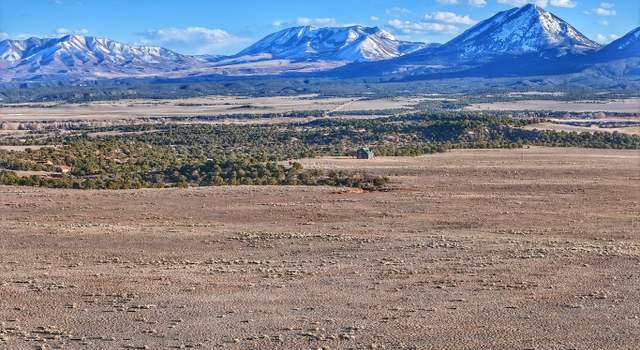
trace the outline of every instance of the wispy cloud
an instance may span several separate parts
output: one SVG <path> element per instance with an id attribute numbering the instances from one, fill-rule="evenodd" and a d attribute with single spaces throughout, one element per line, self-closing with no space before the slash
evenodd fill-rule
<path id="1" fill-rule="evenodd" d="M 394 7 L 385 10 L 385 13 L 390 16 L 397 17 L 402 17 L 407 16 L 413 14 L 413 11 L 410 10 L 406 8 L 398 7 Z"/>
<path id="2" fill-rule="evenodd" d="M 72 34 L 86 35 L 90 32 L 86 29 L 81 29 L 73 30 L 65 28 L 58 28 L 48 33 L 14 33 L 0 32 L 0 40 L 11 39 L 18 40 L 22 40 L 27 39 L 32 37 L 43 38 L 57 38 L 65 35 Z"/>
<path id="3" fill-rule="evenodd" d="M 577 6 L 576 2 L 575 2 L 571 0 L 550 0 L 549 4 L 552 6 L 556 7 L 567 8 L 574 8 Z"/>
<path id="4" fill-rule="evenodd" d="M 616 15 L 616 10 L 610 9 L 600 8 L 596 8 L 594 11 L 595 14 L 601 16 L 612 16 Z"/>
<path id="5" fill-rule="evenodd" d="M 398 30 L 405 34 L 437 33 L 454 34 L 460 31 L 457 26 L 450 24 L 430 22 L 419 22 L 405 21 L 398 19 L 392 19 L 387 22 L 388 25 L 396 30 Z"/>
<path id="6" fill-rule="evenodd" d="M 462 27 L 470 26 L 478 22 L 467 15 L 462 15 L 448 11 L 436 11 L 424 15 L 424 19 L 420 21 L 414 21 L 399 19 L 398 18 L 389 20 L 386 24 L 400 34 L 411 35 L 430 33 L 439 34 L 456 34 L 460 32 Z"/>
<path id="7" fill-rule="evenodd" d="M 453 24 L 473 25 L 478 22 L 474 20 L 467 15 L 459 15 L 453 12 L 441 11 L 437 11 L 430 14 L 425 15 L 425 19 L 444 23 Z"/>
<path id="8" fill-rule="evenodd" d="M 438 0 L 436 1 L 442 4 L 451 5 L 458 4 L 458 0 Z"/>
<path id="9" fill-rule="evenodd" d="M 63 28 L 60 28 L 56 29 L 55 33 L 59 35 L 77 34 L 81 35 L 85 35 L 89 34 L 89 30 L 85 28 L 75 30 L 62 27 Z"/>
<path id="10" fill-rule="evenodd" d="M 476 7 L 483 7 L 487 5 L 487 2 L 484 0 L 468 0 L 469 5 Z"/>
<path id="11" fill-rule="evenodd" d="M 299 17 L 293 20 L 277 20 L 272 22 L 272 25 L 277 28 L 291 27 L 296 26 L 305 26 L 328 27 L 338 27 L 347 26 L 347 24 L 341 23 L 335 18 L 319 18 L 303 17 Z M 378 18 L 372 15 L 371 19 L 376 18 Z"/>
<path id="12" fill-rule="evenodd" d="M 531 3 L 543 8 L 549 6 L 553 7 L 566 8 L 573 8 L 577 6 L 576 2 L 572 0 L 497 0 L 498 3 L 505 5 L 520 7 L 525 5 Z M 473 1 L 475 0 L 470 0 L 470 2 Z"/>
<path id="13" fill-rule="evenodd" d="M 199 54 L 213 53 L 225 49 L 240 46 L 251 42 L 250 39 L 236 36 L 222 29 L 216 29 L 193 26 L 195 27 L 177 28 L 167 28 L 152 30 L 143 33 L 141 43 L 148 44 L 153 44 L 184 52 Z"/>
<path id="14" fill-rule="evenodd" d="M 585 14 L 601 16 L 614 16 L 617 14 L 615 8 L 614 10 L 615 5 L 614 3 L 602 2 L 598 7 L 591 10 L 585 12 Z"/>
<path id="15" fill-rule="evenodd" d="M 612 34 L 606 35 L 599 33 L 596 36 L 596 41 L 597 41 L 603 44 L 606 44 L 610 42 L 619 38 L 620 38 L 620 36 L 616 34 Z"/>
<path id="16" fill-rule="evenodd" d="M 296 21 L 299 25 L 308 26 L 306 25 L 325 26 L 338 26 L 338 21 L 334 18 L 317 18 L 299 17 Z"/>
<path id="17" fill-rule="evenodd" d="M 550 1 L 546 0 L 536 0 L 532 1 L 528 0 L 497 0 L 498 3 L 506 5 L 520 7 L 525 5 L 529 3 L 532 3 L 538 6 L 543 7 L 547 7 Z"/>

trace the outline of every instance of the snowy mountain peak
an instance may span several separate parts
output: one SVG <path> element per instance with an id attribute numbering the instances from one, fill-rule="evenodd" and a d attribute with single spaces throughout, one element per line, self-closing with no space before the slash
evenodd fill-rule
<path id="1" fill-rule="evenodd" d="M 529 3 L 524 5 L 520 8 L 520 9 L 524 11 L 534 11 L 540 13 L 546 12 L 543 8 L 533 3 Z"/>
<path id="2" fill-rule="evenodd" d="M 8 40 L 0 41 L 0 67 L 7 69 L 7 74 L 21 77 L 45 74 L 61 75 L 78 74 L 87 78 L 102 77 L 127 76 L 170 71 L 178 69 L 186 69 L 201 62 L 192 57 L 181 55 L 169 50 L 153 46 L 137 46 L 120 43 L 112 40 L 79 35 L 67 35 L 59 38 L 32 38 L 25 40 Z"/>
<path id="3" fill-rule="evenodd" d="M 189 60 L 189 56 L 184 56 L 168 50 L 153 46 L 136 46 L 123 44 L 112 40 L 79 35 L 67 35 L 62 37 L 44 39 L 32 38 L 25 40 L 5 40 L 0 43 L 0 60 L 3 60 L 5 65 L 20 61 L 20 65 L 40 64 L 45 65 L 55 62 L 68 66 L 80 65 L 91 63 L 99 64 L 104 63 L 123 63 L 137 62 L 158 63 L 168 60 Z"/>
<path id="4" fill-rule="evenodd" d="M 321 28 L 310 26 L 288 28 L 272 34 L 239 53 L 237 56 L 250 56 L 268 54 L 273 58 L 303 61 L 308 60 L 348 61 L 354 62 L 383 60 L 400 56 L 417 50 L 425 46 L 420 43 L 405 42 L 397 40 L 393 35 L 377 27 L 366 27 L 357 25 L 348 27 Z"/>
<path id="5" fill-rule="evenodd" d="M 472 60 L 478 59 L 482 60 L 501 55 L 514 55 L 538 53 L 542 55 L 560 56 L 569 53 L 580 53 L 597 49 L 599 45 L 586 37 L 569 24 L 560 18 L 540 7 L 532 4 L 528 4 L 522 7 L 500 12 L 492 17 L 477 24 L 441 47 L 442 52 L 457 52 L 460 58 Z"/>
<path id="6" fill-rule="evenodd" d="M 126 77 L 189 77 L 203 75 L 276 75 L 294 72 L 303 73 L 333 70 L 336 76 L 384 75 L 417 76 L 470 73 L 478 75 L 515 74 L 531 74 L 533 66 L 551 66 L 554 73 L 577 69 L 576 62 L 604 62 L 628 58 L 635 60 L 640 56 L 640 28 L 602 48 L 560 18 L 538 6 L 532 4 L 500 12 L 472 27 L 444 45 L 407 42 L 399 40 L 382 28 L 361 26 L 322 28 L 307 26 L 288 28 L 269 35 L 248 48 L 233 56 L 186 56 L 160 47 L 128 45 L 107 39 L 78 35 L 68 35 L 57 38 L 36 38 L 0 41 L 0 82 L 55 81 L 80 81 Z"/>

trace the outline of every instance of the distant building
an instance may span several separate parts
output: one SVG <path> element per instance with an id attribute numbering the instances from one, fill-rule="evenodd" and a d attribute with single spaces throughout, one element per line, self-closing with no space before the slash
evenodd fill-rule
<path id="1" fill-rule="evenodd" d="M 374 152 L 370 149 L 367 147 L 363 147 L 365 148 L 360 148 L 356 153 L 357 160 L 358 159 L 373 159 L 374 157 Z"/>

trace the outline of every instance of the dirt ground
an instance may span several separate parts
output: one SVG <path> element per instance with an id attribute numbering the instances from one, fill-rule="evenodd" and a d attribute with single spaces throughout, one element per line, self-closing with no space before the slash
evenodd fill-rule
<path id="1" fill-rule="evenodd" d="M 392 191 L 367 193 L 324 187 L 232 187 L 126 191 L 85 191 L 0 187 L 0 349 L 66 348 L 71 349 L 164 349 L 168 348 L 287 349 L 637 349 L 640 338 L 640 152 L 634 151 L 534 148 L 522 150 L 474 150 L 411 158 L 380 158 L 370 161 L 337 158 L 302 160 L 307 167 L 362 169 L 392 177 Z"/>

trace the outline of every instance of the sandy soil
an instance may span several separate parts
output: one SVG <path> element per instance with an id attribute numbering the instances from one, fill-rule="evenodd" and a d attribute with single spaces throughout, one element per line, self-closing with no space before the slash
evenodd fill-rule
<path id="1" fill-rule="evenodd" d="M 579 112 L 610 112 L 633 113 L 640 113 L 640 98 L 630 98 L 626 99 L 603 101 L 567 101 L 545 100 L 530 100 L 507 102 L 499 102 L 474 104 L 465 108 L 469 110 L 541 110 L 556 111 Z"/>
<path id="2" fill-rule="evenodd" d="M 361 193 L 325 187 L 235 187 L 102 192 L 0 187 L 0 349 L 66 348 L 109 349 L 131 348 L 322 349 L 636 349 L 640 336 L 640 154 L 636 151 L 531 148 L 526 150 L 475 150 L 412 158 L 380 158 L 370 161 L 331 158 L 303 161 L 308 167 L 356 168 L 393 176 L 392 192 Z"/>

